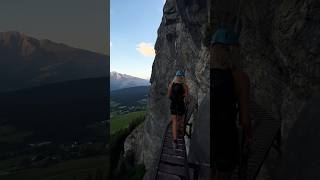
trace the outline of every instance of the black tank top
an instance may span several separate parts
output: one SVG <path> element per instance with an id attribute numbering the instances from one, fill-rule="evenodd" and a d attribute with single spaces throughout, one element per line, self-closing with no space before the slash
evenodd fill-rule
<path id="1" fill-rule="evenodd" d="M 180 102 L 184 102 L 184 88 L 182 83 L 173 83 L 171 89 L 171 95 L 170 99 L 174 102 L 178 103 Z"/>

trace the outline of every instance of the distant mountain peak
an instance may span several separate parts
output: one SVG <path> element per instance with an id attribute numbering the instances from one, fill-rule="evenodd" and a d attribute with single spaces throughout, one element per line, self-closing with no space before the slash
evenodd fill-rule
<path id="1" fill-rule="evenodd" d="M 1 44 L 17 43 L 18 40 L 19 41 L 27 41 L 32 39 L 33 40 L 35 39 L 33 38 L 32 38 L 21 32 L 15 31 L 8 31 L 6 32 L 0 32 L 0 40 Z M 14 42 L 15 40 L 16 42 Z"/>
<path id="2" fill-rule="evenodd" d="M 115 71 L 111 71 L 110 74 L 110 78 L 111 90 L 116 90 L 120 89 L 133 87 L 140 86 L 147 86 L 149 85 L 149 81 L 145 79 L 140 78 L 125 74 L 122 74 Z"/>
<path id="3" fill-rule="evenodd" d="M 17 31 L 6 31 L 4 32 L 0 32 L 1 35 L 6 36 L 15 36 L 26 37 L 28 36 L 24 33 Z"/>
<path id="4" fill-rule="evenodd" d="M 125 78 L 129 78 L 142 79 L 142 78 L 135 77 L 130 75 L 119 73 L 115 71 L 111 71 L 113 72 L 110 72 L 110 76 L 112 76 L 117 79 Z"/>
<path id="5" fill-rule="evenodd" d="M 33 54 L 38 48 L 39 50 L 40 45 L 39 41 L 37 39 L 30 37 L 23 33 L 16 31 L 9 31 L 7 32 L 0 32 L 0 48 L 4 48 L 11 49 L 15 51 L 23 56 L 29 56 Z"/>
<path id="6" fill-rule="evenodd" d="M 105 55 L 69 46 L 61 43 L 57 43 L 47 39 L 39 40 L 20 32 L 14 31 L 10 31 L 6 32 L 0 32 L 0 83 L 0 92 L 5 91 L 29 87 L 36 86 L 48 83 L 58 82 L 79 79 L 104 76 L 109 76 L 107 71 L 109 64 Z"/>
<path id="7" fill-rule="evenodd" d="M 17 54 L 24 56 L 30 56 L 34 54 L 37 50 L 42 49 L 49 52 L 62 53 L 68 52 L 81 51 L 87 53 L 91 53 L 98 54 L 100 53 L 92 52 L 90 51 L 69 46 L 63 43 L 60 43 L 52 41 L 48 39 L 37 39 L 27 35 L 27 34 L 21 32 L 15 31 L 9 31 L 5 32 L 0 32 L 0 48 L 5 48 L 10 49 L 16 53 Z"/>

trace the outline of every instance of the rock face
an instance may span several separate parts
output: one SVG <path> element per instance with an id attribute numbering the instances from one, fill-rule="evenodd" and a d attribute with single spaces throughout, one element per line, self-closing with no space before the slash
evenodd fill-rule
<path id="1" fill-rule="evenodd" d="M 320 2 L 316 0 L 271 1 L 265 0 L 260 1 L 246 1 L 242 6 L 241 14 L 242 30 L 240 36 L 242 59 L 240 68 L 247 72 L 250 78 L 251 84 L 251 92 L 256 102 L 272 113 L 274 117 L 279 118 L 282 122 L 282 140 L 285 148 L 288 141 L 295 141 L 294 136 L 290 137 L 291 130 L 301 113 L 301 110 L 305 103 L 310 100 L 312 94 L 320 91 L 320 10 Z"/>
<path id="2" fill-rule="evenodd" d="M 251 92 L 253 99 L 266 110 L 272 113 L 275 118 L 279 118 L 282 122 L 282 140 L 285 148 L 288 141 L 296 136 L 290 136 L 291 129 L 297 120 L 306 101 L 312 99 L 311 95 L 320 90 L 320 2 L 316 0 L 302 0 L 284 1 L 267 0 L 257 1 L 249 0 L 241 3 L 239 16 L 242 27 L 240 34 L 241 54 L 241 60 L 236 64 L 250 76 Z M 206 2 L 197 0 L 181 1 L 167 0 L 164 9 L 164 16 L 158 32 L 156 47 L 157 54 L 153 66 L 151 85 L 148 102 L 148 110 L 147 119 L 140 129 L 144 137 L 135 145 L 144 147 L 142 151 L 136 154 L 140 163 L 144 163 L 146 167 L 150 168 L 160 143 L 162 132 L 169 119 L 169 102 L 166 97 L 167 87 L 177 69 L 185 69 L 191 93 L 197 100 L 200 106 L 209 89 L 209 67 L 208 63 L 209 55 L 208 49 L 203 46 L 204 37 L 202 33 L 208 18 Z M 213 1 L 212 14 L 213 30 L 217 27 L 219 21 L 217 17 L 219 13 L 229 11 L 232 17 L 237 15 L 238 1 L 232 0 Z M 263 167 L 263 171 L 270 175 L 267 171 L 268 167 Z M 265 176 L 260 179 L 269 179 Z"/>
<path id="3" fill-rule="evenodd" d="M 158 37 L 156 45 L 157 55 L 154 62 L 151 80 L 150 97 L 148 103 L 148 111 L 147 120 L 144 127 L 144 162 L 147 168 L 151 166 L 161 143 L 161 138 L 164 129 L 170 119 L 169 110 L 169 102 L 166 96 L 168 86 L 175 74 L 176 70 L 181 69 L 186 70 L 186 75 L 187 83 L 190 89 L 190 93 L 200 104 L 209 88 L 209 79 L 208 62 L 209 54 L 207 49 L 203 46 L 202 42 L 204 37 L 201 30 L 204 29 L 207 22 L 207 8 L 206 10 L 207 0 L 198 1 L 180 1 L 168 0 L 164 8 L 164 16 L 158 32 Z"/>
<path id="4" fill-rule="evenodd" d="M 275 117 L 282 119 L 282 135 L 284 142 L 287 139 L 291 128 L 299 116 L 302 106 L 310 96 L 320 88 L 320 24 L 320 2 L 316 0 L 295 0 L 293 1 L 254 1 L 244 4 L 241 17 L 243 26 L 240 39 L 243 58 L 241 64 L 243 69 L 248 73 L 251 80 L 252 92 L 257 102 L 273 113 Z"/>
<path id="5" fill-rule="evenodd" d="M 287 147 L 288 151 L 285 151 L 281 166 L 278 179 L 289 179 L 293 180 L 304 179 L 320 179 L 319 169 L 320 159 L 319 150 L 320 152 L 320 147 L 319 143 L 317 143 L 320 137 L 319 129 L 320 125 L 320 113 L 319 109 L 320 105 L 320 93 L 312 96 L 306 103 L 302 109 L 297 121 L 293 126 L 288 139 Z"/>
<path id="6" fill-rule="evenodd" d="M 189 162 L 193 162 L 193 163 L 210 165 L 210 93 L 208 93 L 199 106 L 199 108 L 197 116 L 196 115 L 195 120 L 193 123 L 194 129 L 193 127 L 192 137 L 190 141 L 190 149 L 188 159 L 189 157 Z"/>
<path id="7" fill-rule="evenodd" d="M 187 83 L 190 89 L 190 93 L 200 105 L 209 90 L 209 53 L 207 48 L 203 45 L 204 37 L 203 31 L 208 21 L 207 4 L 207 0 L 192 0 L 188 1 L 178 0 L 167 0 L 163 10 L 164 13 L 162 21 L 158 31 L 158 38 L 155 46 L 156 54 L 152 70 L 151 83 L 149 94 L 147 110 L 147 115 L 145 123 L 136 130 L 125 142 L 126 151 L 130 152 L 130 149 L 140 149 L 135 154 L 137 163 L 143 163 L 148 170 L 152 165 L 160 146 L 163 132 L 170 119 L 169 104 L 169 100 L 166 96 L 169 83 L 172 81 L 177 70 L 185 70 L 186 74 Z M 139 136 L 142 131 L 141 139 L 134 138 Z M 133 138 L 135 143 L 131 142 Z"/>
<path id="8" fill-rule="evenodd" d="M 209 94 L 208 92 L 199 105 L 198 111 L 195 115 L 194 113 L 193 126 L 192 136 L 190 140 L 190 141 L 188 157 L 188 162 L 198 164 L 199 166 L 199 175 L 198 179 L 201 180 L 206 180 L 210 179 L 210 123 L 210 92 Z"/>
<path id="9" fill-rule="evenodd" d="M 134 161 L 137 162 L 142 163 L 143 161 L 143 156 L 138 156 L 133 154 L 137 154 L 138 152 L 142 152 L 144 147 L 142 146 L 137 146 L 138 143 L 139 145 L 142 138 L 143 140 L 143 135 L 144 135 L 142 130 L 143 126 L 143 124 L 141 124 L 127 137 L 126 142 L 124 145 L 124 157 L 129 157 L 133 155 L 134 155 Z"/>

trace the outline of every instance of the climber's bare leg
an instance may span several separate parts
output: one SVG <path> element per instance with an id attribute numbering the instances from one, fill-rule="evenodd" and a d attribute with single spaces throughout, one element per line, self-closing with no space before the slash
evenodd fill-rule
<path id="1" fill-rule="evenodd" d="M 181 130 L 182 120 L 182 116 L 178 115 L 180 116 L 177 116 L 177 128 L 178 136 L 183 134 Z"/>
<path id="2" fill-rule="evenodd" d="M 182 122 L 183 117 L 179 115 L 177 121 L 177 128 L 179 135 L 183 135 L 182 127 L 183 125 L 183 120 Z"/>
<path id="3" fill-rule="evenodd" d="M 171 116 L 172 124 L 172 135 L 174 140 L 178 139 L 177 138 L 177 115 L 173 115 Z"/>
<path id="4" fill-rule="evenodd" d="M 184 119 L 185 121 L 185 115 L 183 115 L 181 116 L 180 125 L 180 131 L 182 135 L 185 135 L 185 124 Z"/>

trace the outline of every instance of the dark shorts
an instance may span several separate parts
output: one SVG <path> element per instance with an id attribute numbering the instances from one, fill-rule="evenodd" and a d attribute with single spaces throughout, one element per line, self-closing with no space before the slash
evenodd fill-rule
<path id="1" fill-rule="evenodd" d="M 170 108 L 171 115 L 177 115 L 181 116 L 185 114 L 186 108 L 184 102 L 181 102 L 177 103 L 173 101 L 171 101 Z"/>

